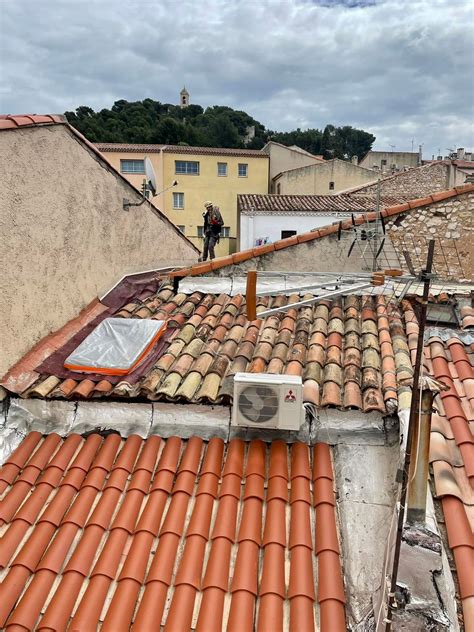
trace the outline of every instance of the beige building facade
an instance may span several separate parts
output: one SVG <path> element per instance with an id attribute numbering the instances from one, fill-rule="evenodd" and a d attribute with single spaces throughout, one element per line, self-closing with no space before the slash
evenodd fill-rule
<path id="1" fill-rule="evenodd" d="M 333 195 L 356 186 L 374 182 L 376 177 L 373 171 L 361 167 L 350 162 L 338 159 L 319 161 L 310 165 L 288 170 L 277 175 L 273 180 L 274 193 L 285 195 Z"/>
<path id="2" fill-rule="evenodd" d="M 296 146 L 289 147 L 273 141 L 269 141 L 262 149 L 263 152 L 269 155 L 270 161 L 269 175 L 270 179 L 270 193 L 277 193 L 273 184 L 276 176 L 281 173 L 288 170 L 323 162 L 322 157 L 313 155 Z"/>
<path id="3" fill-rule="evenodd" d="M 222 256 L 235 252 L 237 247 L 237 195 L 244 193 L 268 193 L 269 173 L 269 157 L 267 153 L 255 150 L 159 145 L 108 144 L 96 144 L 99 151 L 103 152 L 114 166 L 137 187 L 141 187 L 145 178 L 144 167 L 145 158 L 149 159 L 153 166 L 157 181 L 157 196 L 152 200 L 178 228 L 187 237 L 201 250 L 203 246 L 203 222 L 204 202 L 208 200 L 219 206 L 224 220 L 224 225 L 219 243 L 216 248 L 216 256 Z M 175 180 L 178 184 L 173 186 Z"/>
<path id="4" fill-rule="evenodd" d="M 0 231 L 3 237 L 0 252 L 0 298 L 0 376 L 40 339 L 61 327 L 95 298 L 111 288 L 123 275 L 173 265 L 183 265 L 198 261 L 199 252 L 156 207 L 148 202 L 124 210 L 123 199 L 138 204 L 143 198 L 104 158 L 85 138 L 59 117 L 0 117 Z"/>
<path id="5" fill-rule="evenodd" d="M 419 152 L 374 151 L 374 150 L 369 151 L 359 163 L 359 166 L 385 173 L 389 173 L 406 168 L 419 167 L 422 163 L 421 147 Z"/>

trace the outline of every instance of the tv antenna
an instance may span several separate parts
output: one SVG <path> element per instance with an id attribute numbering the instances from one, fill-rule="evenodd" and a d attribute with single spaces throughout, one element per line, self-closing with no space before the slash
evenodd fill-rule
<path id="1" fill-rule="evenodd" d="M 343 232 L 352 232 L 354 237 L 346 256 L 350 257 L 357 243 L 361 252 L 360 257 L 365 259 L 367 251 L 369 247 L 372 254 L 372 270 L 376 271 L 378 266 L 377 261 L 384 248 L 386 230 L 383 218 L 380 212 L 381 200 L 381 176 L 379 172 L 377 183 L 376 198 L 375 219 L 371 221 L 366 220 L 365 223 L 359 224 L 355 219 L 354 214 L 351 214 L 351 218 L 352 226 L 348 229 L 344 229 L 342 220 L 339 222 L 338 235 L 338 240 L 341 240 Z"/>

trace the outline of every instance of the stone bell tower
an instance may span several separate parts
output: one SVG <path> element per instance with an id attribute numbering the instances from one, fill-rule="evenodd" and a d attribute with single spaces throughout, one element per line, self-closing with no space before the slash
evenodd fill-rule
<path id="1" fill-rule="evenodd" d="M 183 108 L 187 107 L 189 104 L 189 94 L 185 87 L 184 86 L 180 93 L 180 107 Z"/>

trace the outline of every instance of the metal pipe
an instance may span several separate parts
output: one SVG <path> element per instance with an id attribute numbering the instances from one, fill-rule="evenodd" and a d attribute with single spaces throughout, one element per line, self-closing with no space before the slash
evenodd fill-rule
<path id="1" fill-rule="evenodd" d="M 246 308 L 247 318 L 249 321 L 253 321 L 257 318 L 256 311 L 256 294 L 257 274 L 257 270 L 250 270 L 247 274 L 246 297 Z"/>
<path id="2" fill-rule="evenodd" d="M 294 287 L 286 287 L 285 291 L 293 293 L 299 292 L 301 290 L 324 288 L 328 286 L 336 286 L 340 285 L 349 283 L 353 283 L 353 280 L 332 279 L 327 281 L 320 283 Z M 257 292 L 257 296 L 268 296 L 268 289 Z"/>
<path id="3" fill-rule="evenodd" d="M 388 598 L 388 612 L 386 620 L 385 632 L 390 632 L 393 612 L 397 609 L 396 595 L 397 581 L 405 513 L 405 506 L 407 494 L 408 480 L 411 458 L 411 449 L 415 418 L 419 403 L 419 387 L 424 341 L 424 332 L 426 324 L 427 308 L 433 264 L 435 240 L 430 240 L 429 244 L 426 267 L 420 274 L 420 279 L 423 283 L 423 293 L 419 323 L 419 329 L 414 369 L 413 388 L 408 426 L 405 459 L 402 474 L 400 500 L 400 506 L 398 520 L 389 597 Z"/>
<path id="4" fill-rule="evenodd" d="M 259 312 L 258 317 L 261 318 L 274 314 L 287 311 L 293 308 L 299 308 L 303 306 L 309 305 L 320 300 L 342 295 L 349 292 L 355 292 L 372 286 L 372 283 L 363 283 L 361 284 L 353 285 L 343 289 L 325 293 L 320 296 L 315 297 L 280 307 Z"/>
<path id="5" fill-rule="evenodd" d="M 418 418 L 418 423 L 415 424 L 412 442 L 411 452 L 415 455 L 415 460 L 410 463 L 410 479 L 408 495 L 407 512 L 407 524 L 424 523 L 426 514 L 426 504 L 429 466 L 429 454 L 431 423 L 431 417 L 435 393 L 428 389 L 423 389 L 421 401 L 421 414 Z"/>

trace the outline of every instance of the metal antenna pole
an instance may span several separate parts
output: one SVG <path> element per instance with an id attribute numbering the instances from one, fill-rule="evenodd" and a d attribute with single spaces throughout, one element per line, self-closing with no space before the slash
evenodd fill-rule
<path id="1" fill-rule="evenodd" d="M 405 458 L 402 474 L 400 504 L 397 532 L 393 562 L 390 592 L 388 598 L 388 613 L 386 623 L 385 632 L 391 632 L 392 612 L 397 607 L 395 594 L 396 590 L 403 530 L 408 483 L 413 437 L 419 403 L 420 390 L 419 386 L 424 342 L 424 332 L 426 323 L 427 307 L 430 285 L 434 251 L 435 241 L 430 239 L 429 244 L 426 267 L 420 274 L 420 279 L 424 284 L 423 294 L 419 324 L 419 330 L 414 370 L 413 387 L 407 435 Z"/>
<path id="2" fill-rule="evenodd" d="M 372 270 L 375 271 L 377 270 L 377 263 L 378 241 L 378 234 L 380 219 L 380 211 L 381 189 L 381 177 L 379 172 L 378 176 L 376 196 L 376 210 L 375 231 L 373 253 L 373 261 Z"/>

